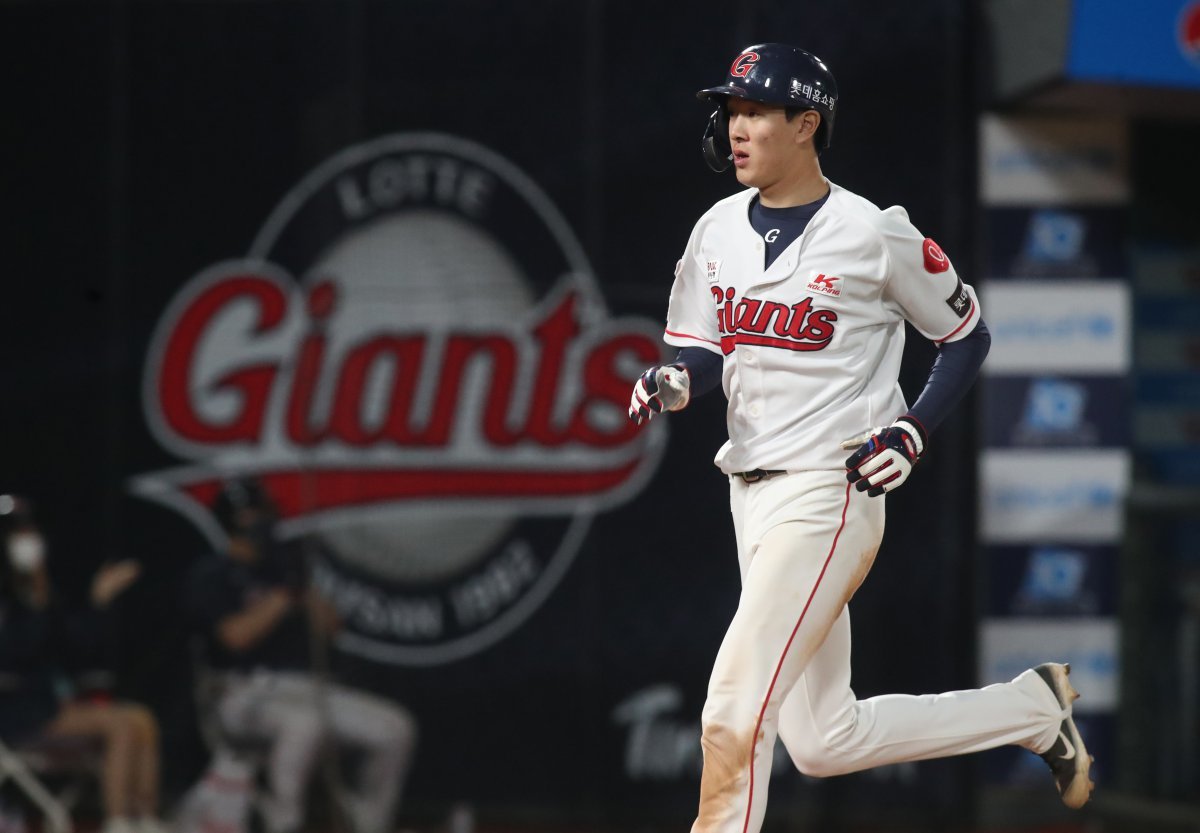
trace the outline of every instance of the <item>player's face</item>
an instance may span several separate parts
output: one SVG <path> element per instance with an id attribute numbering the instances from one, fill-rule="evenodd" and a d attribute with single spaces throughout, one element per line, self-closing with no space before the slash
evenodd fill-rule
<path id="1" fill-rule="evenodd" d="M 727 103 L 729 118 L 729 135 L 738 181 L 745 186 L 756 187 L 765 192 L 775 185 L 785 183 L 796 176 L 804 158 L 801 152 L 803 128 L 802 119 L 798 117 L 788 120 L 784 109 L 731 97 Z"/>

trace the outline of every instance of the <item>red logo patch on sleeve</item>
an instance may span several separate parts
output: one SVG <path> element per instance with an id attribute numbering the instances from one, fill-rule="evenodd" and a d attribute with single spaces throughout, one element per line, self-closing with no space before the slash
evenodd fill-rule
<path id="1" fill-rule="evenodd" d="M 947 271 L 950 267 L 950 263 L 947 257 L 935 241 L 931 238 L 926 238 L 923 243 L 924 265 L 927 272 L 935 274 Z"/>

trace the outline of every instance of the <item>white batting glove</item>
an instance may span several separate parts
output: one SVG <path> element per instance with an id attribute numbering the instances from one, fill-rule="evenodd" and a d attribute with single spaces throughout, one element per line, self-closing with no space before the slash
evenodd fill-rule
<path id="1" fill-rule="evenodd" d="M 655 366 L 646 370 L 634 385 L 628 415 L 630 419 L 640 425 L 645 421 L 649 421 L 654 414 L 666 411 L 677 411 L 683 409 L 690 400 L 690 375 L 686 368 L 674 365 Z"/>
<path id="2" fill-rule="evenodd" d="M 872 429 L 842 442 L 841 447 L 846 450 L 857 449 L 846 461 L 848 482 L 856 483 L 856 489 L 874 497 L 896 489 L 905 482 L 924 450 L 924 431 L 914 418 L 901 417 L 890 426 Z"/>

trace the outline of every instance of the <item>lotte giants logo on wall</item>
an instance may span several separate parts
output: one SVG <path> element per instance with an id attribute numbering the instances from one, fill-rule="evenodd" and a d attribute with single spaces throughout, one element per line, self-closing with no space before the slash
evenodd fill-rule
<path id="1" fill-rule="evenodd" d="M 642 488 L 657 463 L 667 436 L 660 420 L 643 432 L 625 418 L 630 382 L 645 365 L 661 361 L 660 326 L 609 315 L 580 246 L 550 201 L 525 174 L 484 147 L 442 134 L 401 134 L 345 149 L 306 176 L 272 212 L 244 258 L 214 264 L 188 281 L 163 313 L 153 337 L 143 381 L 144 415 L 158 443 L 190 464 L 135 477 L 133 491 L 182 512 L 218 547 L 224 539 L 207 506 L 232 473 L 257 476 L 280 508 L 279 535 L 316 544 L 314 580 L 344 616 L 341 648 L 383 662 L 407 665 L 443 664 L 478 652 L 512 631 L 549 595 L 570 564 L 596 513 L 627 501 Z"/>

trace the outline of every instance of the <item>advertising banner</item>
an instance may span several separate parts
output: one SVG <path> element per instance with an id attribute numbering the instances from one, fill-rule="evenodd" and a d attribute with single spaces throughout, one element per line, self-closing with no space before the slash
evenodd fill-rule
<path id="1" fill-rule="evenodd" d="M 981 198 L 986 206 L 1050 207 L 1081 206 L 1119 206 L 1128 202 L 1128 137 L 1125 124 L 1120 120 L 1090 117 L 1054 118 L 1037 117 L 1019 118 L 987 114 L 980 121 L 981 140 L 980 183 Z"/>
<path id="2" fill-rule="evenodd" d="M 1027 278 L 1115 278 L 1128 274 L 1129 266 L 1126 253 L 1127 211 L 1122 207 L 1065 206 L 1035 207 L 989 207 L 985 213 L 985 274 L 989 279 L 1000 280 Z"/>
<path id="3" fill-rule="evenodd" d="M 986 614 L 993 617 L 1112 616 L 1117 613 L 1117 547 L 1076 544 L 1045 544 L 1041 545 L 990 545 L 986 549 L 987 574 L 985 578 L 987 589 Z"/>
<path id="4" fill-rule="evenodd" d="M 1073 80 L 1200 89 L 1200 3 L 1195 0 L 1141 0 L 1136 4 L 1105 0 L 1073 0 L 1066 73 Z"/>
<path id="5" fill-rule="evenodd" d="M 987 449 L 980 458 L 981 528 L 983 539 L 990 543 L 1056 542 L 1100 544 L 1114 544 L 1119 541 L 1123 525 L 1124 502 L 1130 478 L 1131 458 L 1126 449 L 1089 449 L 1048 451 L 1013 449 Z"/>
<path id="6" fill-rule="evenodd" d="M 982 261 L 989 279 L 981 298 L 993 345 L 984 367 L 981 422 L 985 445 L 979 464 L 980 534 L 984 543 L 983 606 L 987 617 L 979 624 L 979 682 L 1011 678 L 1023 669 L 1047 660 L 1071 662 L 1076 687 L 1088 694 L 1075 711 L 1093 717 L 1085 729 L 1093 752 L 1111 747 L 1111 717 L 1116 705 L 1119 629 L 1115 614 L 1119 583 L 1116 554 L 1123 532 L 1132 469 L 1130 416 L 1133 386 L 1128 377 L 1133 353 L 1131 294 L 1128 279 L 1129 130 L 1124 120 L 1086 115 L 1011 117 L 992 114 L 981 117 L 979 174 L 985 245 Z M 1024 783 L 1036 757 L 999 751 L 988 755 L 988 780 L 1007 784 Z M 1095 768 L 1092 777 L 1103 782 L 1106 770 Z"/>
<path id="7" fill-rule="evenodd" d="M 1076 689 L 1088 695 L 1076 701 L 1074 709 L 1083 714 L 1111 711 L 1118 703 L 1118 621 L 1114 618 L 1009 618 L 983 620 L 980 630 L 979 659 L 979 678 L 986 683 L 1005 681 L 1040 663 L 1070 658 L 1072 683 Z"/>
<path id="8" fill-rule="evenodd" d="M 992 348 L 984 367 L 985 373 L 1035 375 L 1048 373 L 1116 375 L 1126 373 L 1130 364 L 1131 352 L 1129 288 L 1122 282 L 1093 280 L 1069 281 L 999 281 L 984 288 L 981 300 L 992 339 Z"/>
<path id="9" fill-rule="evenodd" d="M 1057 448 L 1112 447 L 1125 445 L 1130 439 L 1129 414 L 1132 383 L 1120 376 L 989 376 L 981 381 L 983 406 L 986 414 L 984 444 L 989 447 Z"/>

